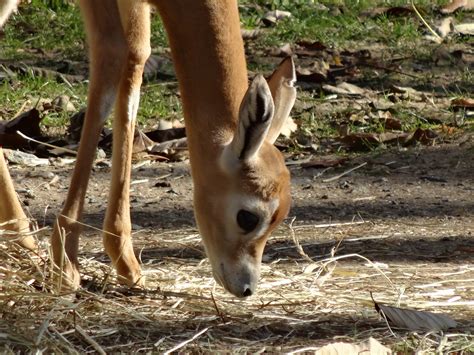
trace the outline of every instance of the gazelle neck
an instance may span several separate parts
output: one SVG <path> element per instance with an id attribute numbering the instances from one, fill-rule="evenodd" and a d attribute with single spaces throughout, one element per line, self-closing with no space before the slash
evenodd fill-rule
<path id="1" fill-rule="evenodd" d="M 247 88 L 247 74 L 243 44 L 240 32 L 240 26 L 237 7 L 233 1 L 188 1 L 184 3 L 176 1 L 166 1 L 157 3 L 168 34 L 176 72 L 179 80 L 192 165 L 196 166 L 200 159 L 212 160 L 211 154 L 217 154 L 218 143 L 215 137 L 226 131 L 235 130 L 240 104 Z"/>

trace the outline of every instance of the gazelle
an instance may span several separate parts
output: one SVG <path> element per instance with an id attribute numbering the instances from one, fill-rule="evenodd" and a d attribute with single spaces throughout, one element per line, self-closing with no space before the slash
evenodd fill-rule
<path id="1" fill-rule="evenodd" d="M 111 186 L 104 226 L 104 246 L 122 282 L 129 285 L 142 284 L 141 270 L 132 248 L 129 197 L 132 143 L 144 65 L 150 53 L 150 5 L 157 6 L 168 35 L 183 103 L 194 189 L 194 210 L 198 226 L 216 281 L 235 296 L 244 297 L 254 294 L 259 279 L 261 259 L 267 238 L 288 213 L 290 205 L 290 176 L 282 155 L 273 144 L 290 112 L 296 98 L 294 65 L 290 58 L 284 60 L 268 81 L 259 75 L 248 86 L 246 65 L 236 0 L 196 0 L 150 1 L 83 0 L 79 2 L 85 24 L 90 54 L 90 81 L 87 112 L 77 159 L 64 207 L 55 224 L 52 239 L 52 248 L 55 264 L 61 266 L 69 287 L 78 287 L 80 282 L 79 265 L 77 257 L 81 218 L 85 195 L 100 131 L 113 105 L 115 109 Z M 4 161 L 0 158 L 0 196 L 6 196 L 9 205 L 19 206 Z M 25 220 L 21 208 L 0 209 L 0 221 L 15 219 Z M 0 0 L 0 19 L 4 19 L 15 5 L 17 0 Z M 13 225 L 18 231 L 24 230 L 25 225 Z M 31 239 L 23 242 L 30 246 Z"/>

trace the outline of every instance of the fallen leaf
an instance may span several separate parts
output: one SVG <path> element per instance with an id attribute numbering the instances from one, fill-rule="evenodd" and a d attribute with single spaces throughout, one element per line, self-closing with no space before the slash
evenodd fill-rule
<path id="1" fill-rule="evenodd" d="M 341 140 L 345 145 L 354 150 L 367 150 L 371 148 L 380 144 L 380 141 L 378 135 L 374 133 L 356 132 L 358 133 L 350 133 L 342 137 Z"/>
<path id="2" fill-rule="evenodd" d="M 31 147 L 31 143 L 29 141 L 17 134 L 17 130 L 28 136 L 34 138 L 41 138 L 42 136 L 41 130 L 39 124 L 42 119 L 37 109 L 32 109 L 23 113 L 12 120 L 8 121 L 0 121 L 0 146 L 2 146 L 17 149 Z"/>
<path id="3" fill-rule="evenodd" d="M 166 80 L 175 78 L 174 65 L 173 67 L 172 61 L 164 56 L 160 56 L 152 54 L 146 61 L 143 73 L 143 77 L 145 81 L 149 81 L 155 79 Z"/>
<path id="4" fill-rule="evenodd" d="M 58 71 L 40 67 L 30 66 L 21 62 L 17 62 L 12 64 L 8 64 L 8 67 L 11 71 L 21 73 L 19 74 L 29 75 L 33 74 L 34 76 L 46 78 L 51 78 L 59 82 L 63 82 L 67 84 L 82 82 L 87 78 L 82 75 L 77 75 L 65 74 Z"/>
<path id="5" fill-rule="evenodd" d="M 379 116 L 381 120 L 384 124 L 384 128 L 386 129 L 395 130 L 401 130 L 402 128 L 402 124 L 400 120 L 396 118 L 392 117 L 391 113 L 388 111 L 379 111 L 379 113 L 383 113 L 383 116 Z"/>
<path id="6" fill-rule="evenodd" d="M 470 36 L 474 35 L 474 23 L 464 23 L 462 24 L 454 25 L 454 30 L 459 33 L 463 35 L 470 35 Z"/>
<path id="7" fill-rule="evenodd" d="M 446 330 L 457 326 L 457 323 L 448 316 L 444 314 L 424 311 L 419 311 L 383 305 L 374 301 L 374 305 L 377 312 L 385 317 L 391 326 L 412 330 L 433 331 Z"/>
<path id="8" fill-rule="evenodd" d="M 328 85 L 323 85 L 322 88 L 326 91 L 330 93 L 332 93 L 340 95 L 347 95 L 352 96 L 350 95 L 362 96 L 367 94 L 370 93 L 370 90 L 363 89 L 353 84 L 347 83 L 348 82 L 344 82 L 339 84 L 336 86 Z"/>
<path id="9" fill-rule="evenodd" d="M 378 17 L 382 16 L 391 17 L 397 17 L 408 16 L 412 15 L 414 11 L 411 7 L 407 7 L 398 6 L 394 7 L 376 7 L 362 13 L 361 14 L 362 17 Z"/>
<path id="10" fill-rule="evenodd" d="M 300 41 L 296 43 L 295 54 L 299 57 L 323 57 L 327 55 L 325 52 L 327 48 L 323 43 L 318 41 L 314 42 L 304 41 Z"/>
<path id="11" fill-rule="evenodd" d="M 266 26 L 270 26 L 275 24 L 279 21 L 285 18 L 288 18 L 292 16 L 290 12 L 286 11 L 278 10 L 273 10 L 268 12 L 263 16 L 262 21 Z"/>
<path id="12" fill-rule="evenodd" d="M 444 14 L 450 14 L 456 11 L 457 10 L 462 9 L 469 10 L 474 9 L 474 0 L 454 0 L 448 4 L 443 7 L 440 11 Z"/>
<path id="13" fill-rule="evenodd" d="M 416 131 L 411 134 L 410 135 L 407 139 L 405 143 L 405 145 L 412 145 L 417 143 L 418 142 L 424 145 L 433 145 L 438 135 L 436 132 L 430 129 L 426 129 L 418 128 Z"/>
<path id="14" fill-rule="evenodd" d="M 298 81 L 316 83 L 321 83 L 327 81 L 327 76 L 329 65 L 323 60 L 317 60 L 309 67 L 304 68 L 298 67 L 296 71 L 297 79 Z"/>
<path id="15" fill-rule="evenodd" d="M 305 40 L 296 42 L 298 46 L 299 46 L 308 50 L 315 51 L 319 51 L 327 49 L 327 46 L 322 43 L 323 42 L 317 41 L 303 41 Z"/>
<path id="16" fill-rule="evenodd" d="M 460 98 L 458 99 L 453 99 L 451 102 L 451 108 L 455 109 L 458 108 L 474 108 L 474 99 L 470 98 Z"/>
<path id="17" fill-rule="evenodd" d="M 50 164 L 48 159 L 43 158 L 39 158 L 32 154 L 20 151 L 7 149 L 3 149 L 5 157 L 9 162 L 28 167 L 45 166 Z"/>
<path id="18" fill-rule="evenodd" d="M 385 133 L 380 133 L 378 136 L 380 142 L 386 144 L 405 144 L 406 140 L 410 137 L 410 133 L 404 132 L 383 132 Z"/>
<path id="19" fill-rule="evenodd" d="M 151 150 L 155 144 L 152 140 L 145 135 L 139 128 L 135 132 L 133 143 L 133 152 L 134 154 Z"/>
<path id="20" fill-rule="evenodd" d="M 156 143 L 149 151 L 153 153 L 167 153 L 171 149 L 181 149 L 179 150 L 187 149 L 187 138 L 185 137 L 183 138 L 182 138 L 171 140 L 161 143 Z"/>
<path id="21" fill-rule="evenodd" d="M 154 141 L 159 143 L 177 139 L 182 138 L 186 136 L 186 132 L 184 126 L 179 128 L 162 129 L 158 129 L 148 132 L 146 132 L 147 137 Z"/>
<path id="22" fill-rule="evenodd" d="M 82 130 L 82 127 L 84 123 L 86 109 L 83 109 L 71 116 L 69 120 L 70 122 L 69 127 L 68 125 L 67 131 L 69 138 L 74 142 L 79 142 Z"/>
<path id="23" fill-rule="evenodd" d="M 256 38 L 260 36 L 264 33 L 264 30 L 262 29 L 241 29 L 241 35 L 244 41 L 245 40 L 251 40 Z"/>
<path id="24" fill-rule="evenodd" d="M 302 169 L 303 168 L 323 168 L 332 167 L 340 165 L 349 159 L 345 157 L 317 157 L 319 158 L 312 159 L 301 164 Z"/>
<path id="25" fill-rule="evenodd" d="M 403 94 L 408 98 L 416 99 L 420 100 L 422 96 L 422 93 L 410 87 L 405 87 L 394 85 L 392 85 L 391 88 L 392 92 L 396 93 Z"/>
<path id="26" fill-rule="evenodd" d="M 280 132 L 280 136 L 281 135 L 285 137 L 288 138 L 290 137 L 292 133 L 296 131 L 298 127 L 297 125 L 291 117 L 288 117 L 285 121 L 281 128 Z"/>
<path id="27" fill-rule="evenodd" d="M 439 35 L 443 38 L 444 38 L 451 32 L 454 27 L 453 26 L 453 21 L 454 21 L 452 17 L 447 17 L 449 18 L 444 18 L 439 26 L 436 27 L 436 29 Z"/>
<path id="28" fill-rule="evenodd" d="M 288 43 L 285 44 L 280 47 L 270 49 L 269 54 L 269 55 L 277 57 L 287 57 L 292 55 L 293 53 L 293 51 L 290 44 Z"/>
<path id="29" fill-rule="evenodd" d="M 61 95 L 53 99 L 51 103 L 52 109 L 56 111 L 57 112 L 74 112 L 77 110 L 76 109 L 74 105 L 71 101 L 69 96 L 65 95 Z"/>
<path id="30" fill-rule="evenodd" d="M 355 124 L 363 125 L 367 123 L 366 119 L 365 118 L 367 117 L 364 111 L 359 111 L 359 112 L 351 114 L 349 117 L 349 121 Z M 343 135 L 347 135 L 347 133 L 345 134 L 341 134 Z M 340 132 L 343 130 L 339 130 Z"/>
<path id="31" fill-rule="evenodd" d="M 386 110 L 394 106 L 395 104 L 385 98 L 376 97 L 378 98 L 374 98 L 371 102 L 371 104 L 375 109 L 380 110 Z"/>

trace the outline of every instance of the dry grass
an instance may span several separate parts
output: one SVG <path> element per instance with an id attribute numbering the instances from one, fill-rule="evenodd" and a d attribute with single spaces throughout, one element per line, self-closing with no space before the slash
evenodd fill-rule
<path id="1" fill-rule="evenodd" d="M 200 239 L 193 230 L 169 231 L 152 239 L 137 237 L 137 244 L 143 248 L 142 259 L 147 280 L 147 290 L 128 290 L 118 285 L 97 242 L 88 242 L 90 248 L 81 256 L 84 289 L 72 294 L 57 295 L 50 289 L 49 276 L 51 268 L 45 237 L 39 234 L 40 250 L 36 255 L 25 251 L 4 240 L 0 244 L 0 342 L 3 352 L 36 351 L 83 353 L 88 352 L 162 352 L 179 350 L 189 352 L 291 352 L 308 351 L 335 341 L 357 342 L 372 337 L 396 350 L 409 352 L 419 350 L 447 352 L 451 351 L 474 352 L 474 339 L 470 331 L 474 325 L 474 264 L 465 260 L 441 261 L 435 262 L 397 260 L 396 251 L 388 249 L 382 252 L 395 257 L 389 262 L 377 262 L 374 251 L 352 253 L 356 245 L 372 245 L 377 249 L 376 239 L 388 244 L 395 233 L 388 226 L 365 223 L 331 227 L 331 235 L 337 235 L 338 242 L 323 241 L 329 229 L 306 226 L 282 228 L 269 247 L 263 267 L 259 293 L 250 299 L 240 300 L 229 295 L 214 284 L 207 259 L 201 259 Z M 446 313 L 458 321 L 460 327 L 449 333 L 432 333 L 426 334 L 390 329 L 376 313 L 370 298 L 370 290 L 378 302 Z M 182 256 L 164 257 L 159 255 L 178 248 L 185 251 Z M 327 255 L 317 261 L 310 260 L 321 254 Z"/>

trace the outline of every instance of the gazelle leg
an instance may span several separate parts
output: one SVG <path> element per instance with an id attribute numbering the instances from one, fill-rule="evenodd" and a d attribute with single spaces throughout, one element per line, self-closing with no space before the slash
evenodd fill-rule
<path id="1" fill-rule="evenodd" d="M 112 172 L 111 186 L 106 217 L 104 223 L 104 233 L 103 238 L 105 249 L 110 257 L 119 277 L 119 281 L 125 283 L 130 286 L 142 284 L 141 275 L 141 269 L 133 251 L 131 236 L 129 193 L 131 166 L 131 159 L 133 143 L 134 129 L 139 102 L 140 89 L 144 65 L 150 53 L 150 33 L 149 5 L 142 2 L 133 2 L 128 9 L 121 9 L 122 20 L 128 25 L 124 25 L 127 30 L 125 35 L 128 43 L 128 52 L 119 87 L 115 109 L 113 145 Z M 124 15 L 123 11 L 128 11 Z"/>
<path id="2" fill-rule="evenodd" d="M 17 4 L 17 0 L 0 0 L 0 28 L 1 28 L 12 12 L 16 10 Z"/>
<path id="3" fill-rule="evenodd" d="M 30 231 L 29 221 L 24 212 L 17 197 L 4 157 L 2 148 L 0 146 L 0 194 L 1 198 L 0 205 L 0 228 L 9 231 L 18 233 L 18 244 L 24 247 L 32 250 L 36 249 L 36 242 L 32 236 L 27 236 L 21 237 L 21 234 Z"/>
<path id="4" fill-rule="evenodd" d="M 62 272 L 62 285 L 77 288 L 80 283 L 80 277 L 78 269 L 78 245 L 81 228 L 79 221 L 81 220 L 85 196 L 93 162 L 101 130 L 108 115 L 114 103 L 127 48 L 120 19 L 119 13 L 115 0 L 88 1 L 82 0 L 80 4 L 84 19 L 90 50 L 90 82 L 88 94 L 88 104 L 77 159 L 72 176 L 68 193 L 63 209 L 56 222 L 52 237 L 52 249 L 54 261 Z"/>

